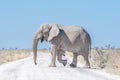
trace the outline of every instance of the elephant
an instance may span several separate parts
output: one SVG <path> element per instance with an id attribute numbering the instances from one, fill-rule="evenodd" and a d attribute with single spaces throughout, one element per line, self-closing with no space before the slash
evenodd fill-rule
<path id="1" fill-rule="evenodd" d="M 70 65 L 72 67 L 77 67 L 77 61 L 78 63 L 77 59 L 79 55 L 82 55 L 86 63 L 85 62 L 85 67 L 86 67 L 90 68 L 89 55 L 89 54 L 91 51 L 91 38 L 89 34 L 83 27 L 77 26 L 62 26 L 58 24 L 43 24 L 43 26 L 42 24 L 36 33 L 33 40 L 33 46 L 34 62 L 35 66 L 37 63 L 36 64 L 37 52 L 37 46 L 39 41 L 44 42 L 42 41 L 46 41 L 50 42 L 51 46 L 51 62 L 49 66 L 50 67 L 56 67 L 56 58 L 57 58 L 59 62 L 63 64 L 65 66 L 67 64 L 67 60 L 62 60 L 62 56 L 65 56 L 65 51 L 68 51 L 73 53 L 73 57 L 72 62 Z"/>

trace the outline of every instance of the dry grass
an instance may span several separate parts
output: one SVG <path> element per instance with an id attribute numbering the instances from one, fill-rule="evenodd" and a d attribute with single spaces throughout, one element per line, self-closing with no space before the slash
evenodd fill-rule
<path id="1" fill-rule="evenodd" d="M 32 50 L 0 50 L 0 64 L 1 64 L 12 61 L 24 58 L 28 57 L 33 54 L 31 54 L 32 52 Z M 48 50 L 38 50 L 38 52 L 48 53 L 50 51 Z"/>
<path id="2" fill-rule="evenodd" d="M 120 75 L 120 49 L 103 49 L 105 50 L 101 49 L 93 49 L 91 53 L 91 57 L 89 59 L 92 67 L 98 69 L 102 69 L 108 72 L 113 73 L 119 75 Z"/>
<path id="3" fill-rule="evenodd" d="M 31 54 L 31 50 L 0 50 L 0 64 L 1 64 L 12 61 L 19 59 L 21 59 L 27 57 Z"/>

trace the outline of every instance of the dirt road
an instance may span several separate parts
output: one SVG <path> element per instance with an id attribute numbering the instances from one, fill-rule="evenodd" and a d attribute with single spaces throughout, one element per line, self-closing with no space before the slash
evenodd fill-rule
<path id="1" fill-rule="evenodd" d="M 65 67 L 61 64 L 57 62 L 57 67 L 48 67 L 48 66 L 50 62 L 50 54 L 41 54 L 43 53 L 39 54 L 39 57 L 37 61 L 38 61 L 38 65 L 36 67 L 33 63 L 33 61 L 32 57 L 16 61 L 4 64 L 0 66 L 0 80 L 120 80 L 120 77 L 107 74 L 103 72 L 91 69 L 87 69 L 83 68 L 80 67 L 80 65 L 79 63 L 77 68 L 73 68 L 69 67 L 69 64 L 71 60 L 69 59 L 68 58 L 68 63 L 66 67 Z"/>

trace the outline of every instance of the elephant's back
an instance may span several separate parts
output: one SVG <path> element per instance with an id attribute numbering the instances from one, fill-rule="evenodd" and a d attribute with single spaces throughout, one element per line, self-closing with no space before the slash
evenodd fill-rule
<path id="1" fill-rule="evenodd" d="M 77 32 L 81 33 L 85 30 L 81 27 L 79 26 L 63 26 L 59 28 L 65 31 L 64 32 L 68 33 L 66 34 Z"/>

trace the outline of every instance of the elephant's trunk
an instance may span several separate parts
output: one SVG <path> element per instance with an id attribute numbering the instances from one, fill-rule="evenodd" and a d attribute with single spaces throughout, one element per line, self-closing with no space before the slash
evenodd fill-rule
<path id="1" fill-rule="evenodd" d="M 34 39 L 33 42 L 33 50 L 34 60 L 34 64 L 37 65 L 36 61 L 37 55 L 37 47 L 39 39 L 38 41 L 38 39 Z"/>

